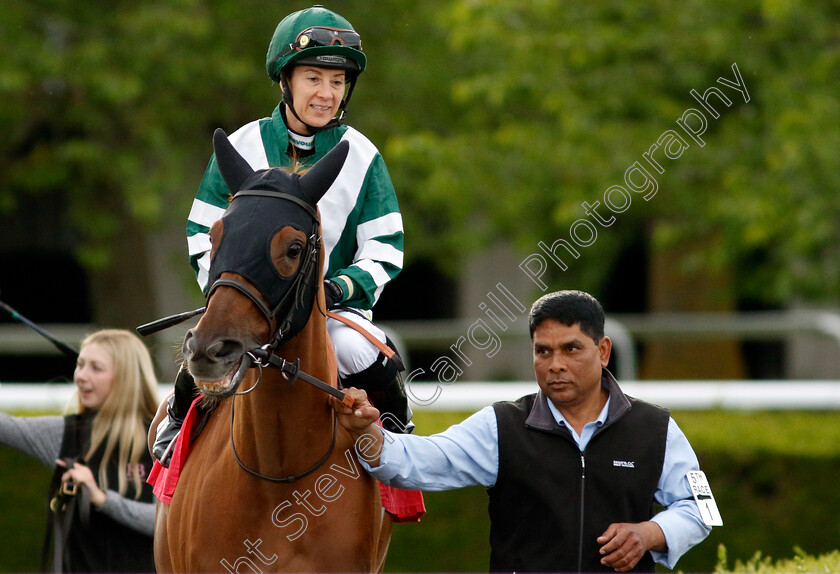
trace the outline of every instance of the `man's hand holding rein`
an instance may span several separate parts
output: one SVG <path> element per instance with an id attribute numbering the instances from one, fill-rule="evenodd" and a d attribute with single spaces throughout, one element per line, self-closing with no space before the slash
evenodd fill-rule
<path id="1" fill-rule="evenodd" d="M 384 441 L 384 436 L 377 422 L 380 416 L 380 411 L 373 406 L 364 390 L 351 387 L 343 391 L 354 399 L 354 405 L 350 407 L 333 397 L 332 404 L 333 408 L 336 413 L 339 424 L 349 431 L 357 447 L 358 454 L 372 467 L 379 467 L 379 457 Z M 372 453 L 376 453 L 374 457 L 366 456 Z M 364 446 L 360 449 L 360 442 L 364 442 Z"/>

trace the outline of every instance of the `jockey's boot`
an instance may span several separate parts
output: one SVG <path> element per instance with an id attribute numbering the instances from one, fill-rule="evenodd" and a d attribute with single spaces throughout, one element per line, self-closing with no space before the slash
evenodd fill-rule
<path id="1" fill-rule="evenodd" d="M 408 402 L 401 375 L 402 361 L 395 356 L 396 360 L 387 358 L 381 351 L 376 360 L 371 366 L 360 372 L 341 377 L 341 383 L 344 388 L 354 387 L 364 389 L 373 405 L 380 410 L 380 420 L 384 428 L 392 432 L 404 434 L 413 433 L 415 426 L 411 419 L 413 414 Z M 389 346 L 394 346 L 389 342 Z"/>
<path id="2" fill-rule="evenodd" d="M 168 398 L 167 415 L 159 424 L 156 431 L 156 437 L 153 447 L 153 456 L 160 461 L 161 465 L 168 467 L 172 452 L 172 443 L 179 433 L 190 406 L 197 395 L 198 391 L 193 378 L 183 364 L 176 377 L 174 387 L 174 394 Z"/>

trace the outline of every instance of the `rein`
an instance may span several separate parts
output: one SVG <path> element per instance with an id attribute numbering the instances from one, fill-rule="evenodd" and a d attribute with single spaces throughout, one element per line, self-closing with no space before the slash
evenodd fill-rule
<path id="1" fill-rule="evenodd" d="M 337 420 L 333 419 L 333 430 L 331 442 L 326 453 L 314 464 L 302 472 L 284 477 L 274 477 L 263 474 L 247 466 L 239 457 L 235 444 L 233 436 L 234 428 L 234 411 L 235 395 L 231 400 L 230 427 L 230 435 L 232 451 L 236 462 L 243 470 L 256 477 L 264 480 L 276 483 L 289 483 L 294 482 L 312 473 L 325 463 L 333 451 L 335 445 L 338 425 Z"/>
<path id="2" fill-rule="evenodd" d="M 300 379 L 336 398 L 351 408 L 354 402 L 353 398 L 340 390 L 300 370 L 300 359 L 290 362 L 275 355 L 270 351 L 271 345 L 266 346 L 247 352 L 255 360 L 254 367 L 270 367 L 278 369 L 291 384 Z M 326 452 L 318 461 L 302 472 L 284 477 L 273 477 L 259 472 L 246 465 L 241 459 L 235 446 L 234 435 L 235 403 L 236 394 L 231 399 L 230 426 L 230 441 L 235 461 L 244 470 L 255 477 L 275 483 L 289 483 L 294 482 L 310 474 L 322 466 L 333 452 L 336 441 L 338 425 L 337 419 L 333 418 L 333 430 L 331 442 Z M 252 392 L 261 380 L 261 376 L 252 388 L 239 394 L 246 394 Z"/>
<path id="3" fill-rule="evenodd" d="M 348 406 L 353 407 L 354 399 L 342 391 L 300 370 L 300 359 L 296 359 L 293 363 L 275 355 L 269 350 L 269 346 L 265 346 L 260 348 L 249 351 L 248 354 L 255 359 L 255 366 L 260 367 L 271 367 L 279 369 L 289 381 L 290 383 L 294 383 L 298 378 L 335 397 Z"/>

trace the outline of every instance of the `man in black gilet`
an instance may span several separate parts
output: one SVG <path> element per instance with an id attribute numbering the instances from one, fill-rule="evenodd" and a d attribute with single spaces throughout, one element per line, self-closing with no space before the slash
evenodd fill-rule
<path id="1" fill-rule="evenodd" d="M 429 437 L 388 433 L 373 424 L 379 414 L 362 391 L 350 390 L 357 403 L 353 408 L 335 404 L 341 424 L 357 436 L 357 454 L 371 474 L 391 486 L 424 490 L 443 490 L 478 484 L 488 487 L 491 549 L 490 571 L 535 572 L 654 571 L 655 562 L 673 568 L 681 555 L 705 538 L 711 530 L 692 493 L 688 475 L 700 469 L 689 442 L 665 409 L 624 395 L 607 367 L 611 350 L 610 339 L 604 335 L 604 313 L 596 299 L 581 291 L 561 291 L 541 297 L 531 308 L 529 323 L 538 392 L 518 399 L 489 406 L 442 433 Z M 656 504 L 665 509 L 655 514 Z"/>

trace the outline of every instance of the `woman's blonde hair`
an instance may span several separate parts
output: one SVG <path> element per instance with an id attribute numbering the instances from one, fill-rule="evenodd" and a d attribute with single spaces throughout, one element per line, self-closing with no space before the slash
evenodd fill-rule
<path id="1" fill-rule="evenodd" d="M 147 447 L 147 427 L 157 411 L 157 383 L 150 354 L 141 340 L 130 331 L 118 329 L 106 329 L 92 333 L 82 342 L 82 346 L 96 343 L 112 358 L 114 371 L 110 392 L 94 419 L 90 447 L 86 456 L 89 460 L 94 452 L 104 444 L 104 451 L 99 469 L 98 484 L 103 490 L 108 488 L 107 471 L 108 464 L 115 452 L 117 457 L 118 479 L 117 491 L 124 496 L 130 479 L 134 484 L 135 498 L 139 498 L 143 479 L 138 464 Z M 83 408 L 77 392 L 67 409 L 81 413 Z"/>

